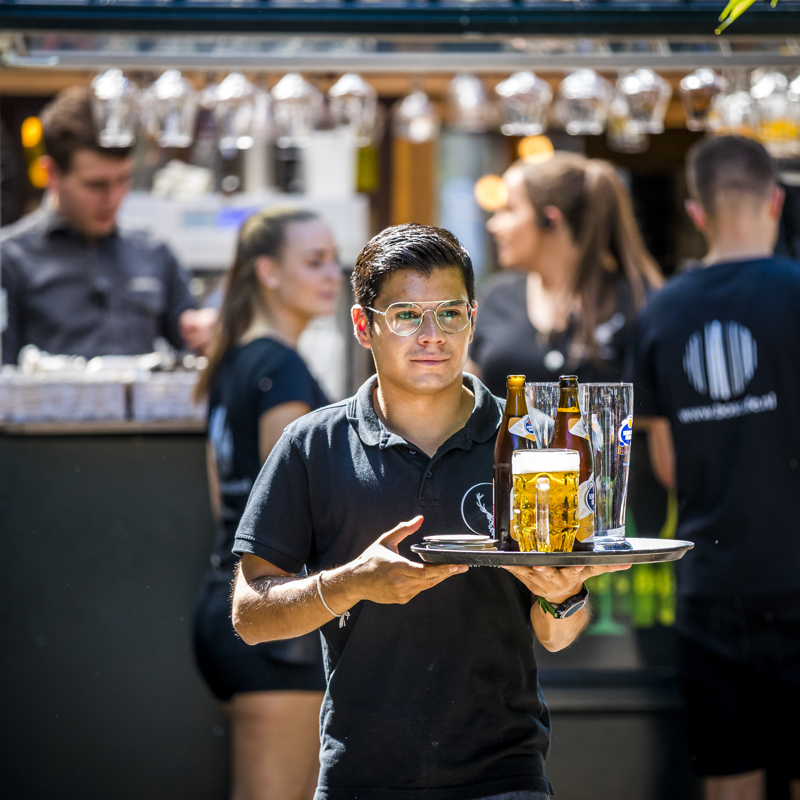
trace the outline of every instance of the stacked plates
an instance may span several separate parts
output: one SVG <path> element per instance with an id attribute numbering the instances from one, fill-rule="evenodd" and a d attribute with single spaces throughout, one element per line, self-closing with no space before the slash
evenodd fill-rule
<path id="1" fill-rule="evenodd" d="M 494 544 L 496 540 L 486 535 L 466 534 L 460 534 L 456 535 L 437 535 L 424 537 L 424 542 L 428 548 L 440 550 L 467 550 L 471 551 L 480 550 L 495 550 Z"/>

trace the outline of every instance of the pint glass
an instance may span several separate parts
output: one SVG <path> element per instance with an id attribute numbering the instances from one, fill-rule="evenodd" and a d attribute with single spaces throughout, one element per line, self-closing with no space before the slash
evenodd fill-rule
<path id="1" fill-rule="evenodd" d="M 516 450 L 512 456 L 513 491 L 512 508 L 512 537 L 517 539 L 520 551 L 557 552 L 571 552 L 578 528 L 578 481 L 580 465 L 580 454 L 574 450 L 558 449 Z"/>
<path id="2" fill-rule="evenodd" d="M 633 385 L 629 383 L 588 383 L 579 385 L 579 402 L 586 426 L 590 432 L 594 460 L 595 486 L 595 549 L 610 549 L 625 546 L 625 517 L 632 436 L 633 410 Z"/>

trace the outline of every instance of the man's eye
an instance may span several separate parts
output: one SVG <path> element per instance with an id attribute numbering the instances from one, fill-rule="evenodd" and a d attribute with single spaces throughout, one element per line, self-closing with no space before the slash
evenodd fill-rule
<path id="1" fill-rule="evenodd" d="M 462 316 L 463 312 L 460 308 L 448 308 L 440 311 L 438 316 L 442 319 L 453 319 Z"/>

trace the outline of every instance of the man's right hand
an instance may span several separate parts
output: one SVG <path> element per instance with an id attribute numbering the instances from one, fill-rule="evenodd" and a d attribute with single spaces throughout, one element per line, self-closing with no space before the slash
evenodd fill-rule
<path id="1" fill-rule="evenodd" d="M 429 589 L 456 574 L 466 572 L 469 568 L 465 565 L 431 565 L 411 561 L 399 555 L 397 546 L 400 541 L 418 530 L 424 520 L 421 515 L 409 521 L 400 523 L 395 528 L 379 537 L 362 555 L 341 570 L 342 591 L 345 586 L 361 599 L 383 604 L 405 604 L 422 591 Z M 330 573 L 326 572 L 326 587 Z"/>

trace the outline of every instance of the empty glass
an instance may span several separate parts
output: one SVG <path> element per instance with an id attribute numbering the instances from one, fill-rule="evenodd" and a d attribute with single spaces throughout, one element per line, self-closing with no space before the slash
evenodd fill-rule
<path id="1" fill-rule="evenodd" d="M 394 105 L 392 112 L 394 134 L 399 138 L 408 140 L 414 143 L 420 143 L 433 140 L 438 136 L 440 125 L 439 115 L 426 94 L 420 90 L 416 90 Z"/>
<path id="2" fill-rule="evenodd" d="M 230 73 L 216 88 L 214 94 L 215 101 L 214 110 L 220 150 L 224 152 L 250 149 L 255 142 L 256 136 L 266 129 L 266 121 L 267 108 L 261 95 L 266 95 L 240 73 Z"/>
<path id="3" fill-rule="evenodd" d="M 530 421 L 533 426 L 536 439 L 536 446 L 540 449 L 548 448 L 552 435 L 555 418 L 557 414 L 559 395 L 559 384 L 555 382 L 526 382 L 526 396 Z"/>
<path id="4" fill-rule="evenodd" d="M 488 130 L 496 125 L 496 109 L 487 94 L 484 84 L 477 76 L 466 73 L 455 75 L 448 85 L 449 124 L 452 129 L 469 133 L 480 133 Z"/>
<path id="5" fill-rule="evenodd" d="M 95 122 L 98 129 L 98 144 L 102 147 L 117 148 L 131 147 L 135 140 L 138 117 L 138 87 L 123 75 L 120 69 L 110 69 L 95 77 L 92 82 L 92 106 Z"/>
<path id="6" fill-rule="evenodd" d="M 705 68 L 701 68 L 683 78 L 679 87 L 680 95 L 686 118 L 688 130 L 700 131 L 709 129 L 709 118 L 712 111 L 712 102 L 715 97 L 725 91 L 727 84 L 724 78 L 712 70 Z"/>
<path id="7" fill-rule="evenodd" d="M 189 146 L 193 140 L 197 106 L 197 94 L 191 84 L 176 70 L 167 70 L 149 87 L 144 96 L 144 113 L 149 131 L 157 140 L 160 146 L 181 148 Z"/>
<path id="8" fill-rule="evenodd" d="M 566 131 L 572 135 L 597 135 L 603 132 L 614 92 L 610 83 L 592 69 L 580 69 L 567 76 L 558 87 L 558 116 Z"/>
<path id="9" fill-rule="evenodd" d="M 288 73 L 273 88 L 271 93 L 273 104 L 273 119 L 277 135 L 276 142 L 279 148 L 301 147 L 305 145 L 310 134 L 317 126 L 323 111 L 323 97 L 320 91 L 301 75 L 297 73 Z"/>
<path id="10" fill-rule="evenodd" d="M 629 112 L 628 130 L 632 133 L 646 134 L 650 133 L 658 134 L 663 132 L 666 109 L 672 94 L 670 83 L 652 70 L 643 68 L 636 70 L 621 78 L 617 83 L 618 92 L 627 100 Z"/>
<path id="11" fill-rule="evenodd" d="M 546 117 L 553 95 L 551 88 L 547 82 L 537 77 L 532 71 L 517 72 L 496 86 L 495 91 L 499 98 L 502 114 L 501 133 L 510 136 L 533 136 L 543 133 L 546 128 Z"/>
<path id="12" fill-rule="evenodd" d="M 358 74 L 349 73 L 342 76 L 328 91 L 331 115 L 336 125 L 350 129 L 358 146 L 365 147 L 373 141 L 377 124 L 377 91 Z"/>
<path id="13" fill-rule="evenodd" d="M 633 385 L 629 383 L 588 383 L 579 385 L 579 402 L 584 419 L 591 434 L 591 441 L 595 464 L 595 549 L 613 549 L 625 546 L 625 518 L 632 437 L 633 409 Z"/>

